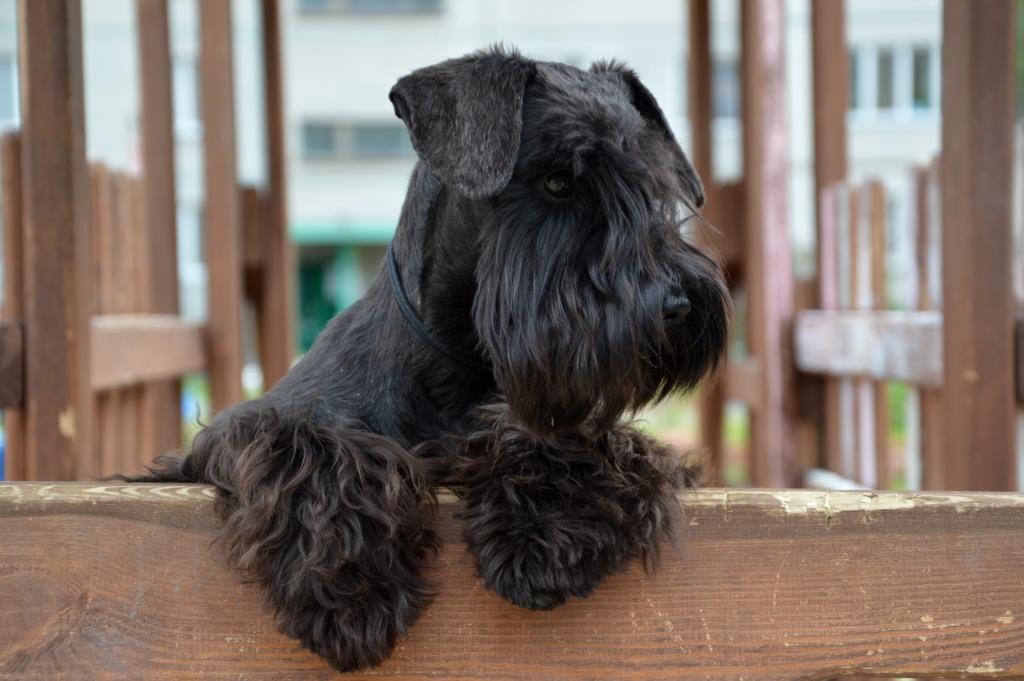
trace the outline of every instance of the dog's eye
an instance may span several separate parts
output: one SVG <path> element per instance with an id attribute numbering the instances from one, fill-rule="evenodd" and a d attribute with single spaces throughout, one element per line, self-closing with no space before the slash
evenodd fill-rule
<path id="1" fill-rule="evenodd" d="M 572 194 L 574 187 L 572 175 L 568 172 L 564 171 L 557 171 L 548 175 L 544 182 L 544 188 L 550 195 L 556 198 L 564 198 Z"/>

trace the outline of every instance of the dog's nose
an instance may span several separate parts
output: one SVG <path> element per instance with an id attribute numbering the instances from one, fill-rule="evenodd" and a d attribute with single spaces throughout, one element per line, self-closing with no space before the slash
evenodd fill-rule
<path id="1" fill-rule="evenodd" d="M 663 310 L 664 318 L 667 323 L 674 323 L 683 321 L 691 310 L 691 304 L 689 299 L 685 294 L 668 296 L 664 303 Z"/>

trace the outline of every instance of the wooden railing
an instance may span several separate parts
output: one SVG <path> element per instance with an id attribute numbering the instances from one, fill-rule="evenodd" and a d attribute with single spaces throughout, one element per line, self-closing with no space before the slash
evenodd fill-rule
<path id="1" fill-rule="evenodd" d="M 1014 319 L 1012 309 L 1002 309 L 1003 319 L 993 319 L 985 328 L 946 329 L 944 311 L 972 304 L 960 295 L 955 271 L 945 283 L 952 295 L 943 297 L 940 162 L 914 170 L 909 179 L 904 222 L 891 222 L 886 208 L 893 190 L 874 180 L 859 186 L 840 184 L 826 188 L 820 200 L 818 283 L 819 309 L 804 310 L 795 315 L 794 362 L 798 371 L 823 377 L 822 412 L 824 461 L 805 473 L 805 483 L 811 487 L 834 486 L 838 475 L 846 487 L 889 488 L 893 454 L 889 450 L 890 429 L 886 389 L 887 381 L 908 382 L 916 408 L 907 427 L 918 448 L 907 461 L 910 488 L 939 489 L 971 484 L 943 457 L 944 389 L 959 382 L 945 363 L 945 335 L 994 334 L 992 353 L 1020 342 L 1024 319 Z M 996 479 L 1012 490 L 1016 484 L 1013 474 L 1018 457 L 1011 442 L 1004 450 L 988 450 L 971 458 L 994 487 Z M 1013 391 L 1014 373 L 1020 373 L 1023 354 L 1010 352 L 1000 384 L 987 388 L 986 403 L 1011 413 L 1022 399 L 1020 381 Z M 898 297 L 903 309 L 890 309 L 887 273 L 887 234 L 901 236 L 911 247 Z M 994 291 L 1011 285 L 1003 270 L 999 269 L 974 273 L 975 285 Z"/>
<path id="2" fill-rule="evenodd" d="M 267 184 L 261 188 L 237 186 L 236 168 L 230 0 L 201 2 L 201 79 L 204 85 L 203 154 L 206 181 L 203 228 L 208 279 L 209 321 L 199 325 L 179 318 L 173 113 L 167 0 L 136 0 L 140 89 L 141 172 L 133 176 L 85 161 L 80 0 L 41 0 L 21 5 L 23 128 L 1 142 L 5 295 L 0 316 L 0 409 L 5 409 L 6 478 L 64 480 L 136 471 L 158 454 L 182 445 L 179 378 L 197 370 L 209 374 L 213 407 L 216 411 L 242 399 L 242 307 L 248 301 L 255 311 L 264 384 L 273 384 L 287 371 L 293 358 L 292 256 L 286 230 L 278 1 L 262 0 L 267 156 Z"/>
<path id="3" fill-rule="evenodd" d="M 1024 495 L 968 494 L 707 490 L 681 496 L 686 521 L 679 524 L 676 549 L 666 547 L 660 569 L 648 576 L 637 564 L 606 581 L 592 597 L 546 613 L 517 609 L 481 587 L 453 513 L 454 501 L 443 494 L 434 523 L 444 542 L 431 574 L 439 589 L 434 603 L 382 667 L 347 679 L 620 679 L 821 681 L 852 675 L 995 679 L 1024 678 Z M 323 662 L 277 632 L 256 588 L 227 569 L 216 543 L 211 488 L 199 486 L 68 484 L 0 484 L 0 642 L 0 678 L 249 678 L 304 679 L 333 677 Z"/>

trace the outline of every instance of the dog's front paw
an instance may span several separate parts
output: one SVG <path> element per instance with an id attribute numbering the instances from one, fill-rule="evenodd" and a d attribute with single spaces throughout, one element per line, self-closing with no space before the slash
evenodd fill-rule
<path id="1" fill-rule="evenodd" d="M 379 665 L 426 607 L 432 595 L 423 576 L 423 565 L 436 544 L 436 537 L 424 524 L 424 505 L 430 499 L 429 480 L 422 464 L 392 440 L 342 423 L 323 423 L 312 415 L 294 417 L 258 405 L 247 405 L 217 419 L 197 437 L 192 454 L 207 462 L 204 478 L 218 486 L 218 511 L 225 522 L 220 537 L 232 564 L 263 586 L 279 628 L 342 672 Z"/>
<path id="2" fill-rule="evenodd" d="M 489 411 L 491 427 L 465 438 L 455 477 L 463 496 L 460 517 L 464 520 L 466 539 L 485 585 L 518 606 L 534 609 L 551 609 L 572 598 L 589 596 L 606 576 L 621 569 L 631 560 L 642 557 L 652 567 L 657 558 L 660 541 L 668 531 L 677 507 L 673 493 L 682 485 L 693 481 L 692 471 L 683 467 L 672 451 L 625 424 L 599 431 L 584 429 L 568 434 L 536 436 L 520 428 L 505 409 Z"/>
<path id="3" fill-rule="evenodd" d="M 598 516 L 590 517 L 586 500 L 578 500 L 578 510 L 558 508 L 547 499 L 506 498 L 501 500 L 493 499 L 482 504 L 466 504 L 462 515 L 467 524 L 466 539 L 476 559 L 478 573 L 486 586 L 517 606 L 537 610 L 549 610 L 571 599 L 589 596 L 605 577 L 621 567 L 636 554 L 635 546 L 623 532 Z"/>

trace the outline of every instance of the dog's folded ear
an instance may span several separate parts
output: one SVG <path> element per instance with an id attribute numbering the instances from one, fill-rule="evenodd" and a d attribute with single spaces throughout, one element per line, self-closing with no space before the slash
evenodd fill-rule
<path id="1" fill-rule="evenodd" d="M 439 179 L 469 198 L 477 199 L 495 195 L 507 185 L 512 175 L 520 144 L 524 90 L 535 70 L 534 62 L 499 47 L 417 70 L 399 80 L 389 93 L 396 115 L 406 123 L 413 145 L 419 157 Z"/>
<path id="2" fill-rule="evenodd" d="M 627 89 L 633 106 L 638 110 L 642 117 L 660 129 L 668 141 L 676 156 L 678 169 L 684 188 L 697 208 L 705 204 L 705 195 L 702 183 L 697 173 L 676 140 L 668 124 L 664 114 L 653 95 L 640 80 L 635 71 L 616 61 L 595 62 L 590 69 L 594 73 L 611 73 L 619 76 Z"/>

